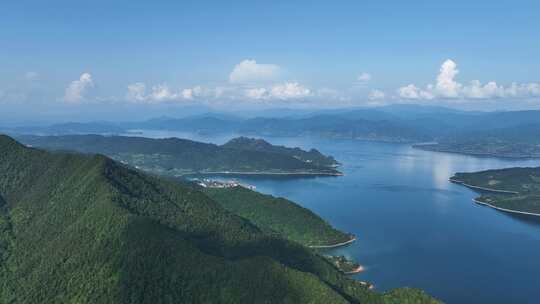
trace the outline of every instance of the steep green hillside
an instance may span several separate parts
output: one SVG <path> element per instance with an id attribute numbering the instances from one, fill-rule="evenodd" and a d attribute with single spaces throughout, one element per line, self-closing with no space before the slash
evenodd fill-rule
<path id="1" fill-rule="evenodd" d="M 540 214 L 540 168 L 509 168 L 507 169 L 493 170 L 471 173 L 457 173 L 451 179 L 453 182 L 460 183 L 481 191 L 482 195 L 476 199 L 477 202 L 487 204 L 497 208 L 507 209 L 504 211 L 513 211 Z"/>
<path id="2" fill-rule="evenodd" d="M 236 187 L 232 188 L 205 188 L 203 191 L 226 209 L 249 220 L 263 231 L 271 233 L 277 233 L 284 237 L 301 243 L 310 246 L 321 246 L 342 243 L 351 240 L 352 236 L 339 231 L 335 229 L 311 211 L 283 198 L 277 198 L 269 195 L 265 195 L 242 187 Z"/>
<path id="3" fill-rule="evenodd" d="M 395 292 L 381 295 L 368 291 L 361 284 L 342 275 L 332 266 L 306 247 L 262 232 L 247 220 L 229 212 L 204 194 L 174 182 L 162 180 L 127 168 L 103 156 L 86 156 L 64 153 L 50 153 L 25 147 L 5 136 L 0 136 L 0 303 L 400 303 L 435 303 L 421 291 L 402 289 L 396 299 Z"/>
<path id="4" fill-rule="evenodd" d="M 233 149 L 216 145 L 175 138 L 161 139 L 153 139 L 138 137 L 87 135 L 72 135 L 70 136 L 21 136 L 17 138 L 23 143 L 52 150 L 68 150 L 86 153 L 101 153 L 123 162 L 157 174 L 173 176 L 196 173 L 228 172 L 251 173 L 307 174 L 336 175 L 340 173 L 334 168 L 302 160 L 283 153 L 276 153 L 270 150 Z"/>

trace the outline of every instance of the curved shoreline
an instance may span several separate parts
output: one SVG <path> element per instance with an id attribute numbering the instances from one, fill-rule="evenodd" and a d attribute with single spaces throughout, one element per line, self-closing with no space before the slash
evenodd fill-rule
<path id="1" fill-rule="evenodd" d="M 349 275 L 356 274 L 364 271 L 365 270 L 363 266 L 359 265 L 358 267 L 353 270 L 348 272 L 344 272 L 344 274 Z"/>
<path id="2" fill-rule="evenodd" d="M 217 171 L 213 172 L 200 172 L 188 173 L 184 175 L 283 175 L 288 176 L 286 175 L 299 176 L 308 176 L 312 175 L 317 176 L 344 176 L 344 174 L 340 172 L 334 172 L 336 173 L 328 172 L 244 172 L 222 171 Z"/>
<path id="3" fill-rule="evenodd" d="M 504 155 L 492 153 L 472 152 L 465 152 L 457 150 L 433 149 L 423 147 L 423 145 L 411 145 L 412 148 L 424 151 L 433 152 L 445 153 L 470 156 L 481 158 L 491 158 L 507 160 L 532 160 L 540 158 L 540 156 L 535 155 L 535 156 L 530 155 L 526 156 L 525 155 L 521 156 Z M 425 145 L 428 146 L 430 145 Z"/>
<path id="4" fill-rule="evenodd" d="M 329 245 L 310 245 L 306 247 L 313 248 L 334 248 L 344 246 L 349 244 L 355 241 L 356 241 L 356 237 L 352 237 L 350 240 L 340 243 Z"/>
<path id="5" fill-rule="evenodd" d="M 534 216 L 540 216 L 540 214 L 536 213 L 527 212 L 523 211 L 518 211 L 504 208 L 493 205 L 479 200 L 476 197 L 473 201 L 478 204 L 487 206 L 494 209 L 505 212 L 519 214 Z"/>
<path id="6" fill-rule="evenodd" d="M 540 216 L 540 213 L 537 213 L 521 211 L 515 210 L 499 207 L 483 201 L 479 200 L 480 196 L 476 198 L 472 199 L 475 203 L 486 206 L 501 211 L 510 213 L 526 215 L 535 216 Z M 515 194 L 519 194 L 519 192 L 504 190 L 500 190 L 482 187 L 470 185 L 471 184 L 466 184 L 465 182 L 450 178 L 449 181 L 455 183 L 474 189 L 478 189 L 491 192 L 498 193 Z"/>
<path id="7" fill-rule="evenodd" d="M 517 194 L 519 194 L 520 193 L 515 191 L 501 190 L 495 189 L 482 187 L 478 186 L 471 185 L 466 183 L 465 182 L 450 178 L 449 180 L 450 182 L 459 184 L 473 189 L 477 189 L 487 191 L 498 193 Z"/>

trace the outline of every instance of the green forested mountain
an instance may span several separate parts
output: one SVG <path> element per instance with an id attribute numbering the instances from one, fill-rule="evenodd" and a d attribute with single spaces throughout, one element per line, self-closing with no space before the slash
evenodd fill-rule
<path id="1" fill-rule="evenodd" d="M 249 221 L 226 210 L 203 193 L 175 182 L 159 179 L 128 168 L 103 156 L 86 156 L 70 153 L 51 153 L 26 147 L 5 136 L 0 136 L 0 303 L 432 303 L 436 302 L 418 290 L 402 289 L 383 294 L 373 293 L 357 282 L 342 275 L 329 263 L 306 247 L 274 235 L 267 234 Z"/>
<path id="2" fill-rule="evenodd" d="M 160 139 L 154 139 L 138 137 L 90 135 L 67 135 L 65 136 L 22 136 L 18 137 L 23 143 L 34 146 L 54 150 L 67 150 L 85 153 L 100 153 L 133 166 L 158 174 L 173 176 L 196 173 L 209 173 L 218 172 L 223 173 L 234 172 L 238 173 L 279 174 L 307 174 L 336 175 L 341 174 L 335 168 L 327 165 L 329 158 L 313 151 L 308 152 L 304 151 L 299 152 L 303 159 L 298 158 L 288 153 L 279 153 L 274 150 L 284 150 L 271 145 L 265 149 L 242 149 L 237 146 L 234 148 L 176 138 Z"/>
<path id="3" fill-rule="evenodd" d="M 278 198 L 260 193 L 241 187 L 236 187 L 232 188 L 205 188 L 203 191 L 226 209 L 249 220 L 259 228 L 268 233 L 277 233 L 283 237 L 310 246 L 321 246 L 342 243 L 351 240 L 352 236 L 344 233 L 335 229 L 311 211 L 283 198 Z"/>
<path id="4" fill-rule="evenodd" d="M 477 202 L 487 204 L 493 207 L 505 209 L 508 211 L 513 211 L 540 214 L 540 168 L 508 168 L 506 169 L 491 170 L 469 173 L 457 173 L 450 179 L 454 182 L 461 183 L 465 185 L 482 191 L 482 195 L 476 199 Z"/>

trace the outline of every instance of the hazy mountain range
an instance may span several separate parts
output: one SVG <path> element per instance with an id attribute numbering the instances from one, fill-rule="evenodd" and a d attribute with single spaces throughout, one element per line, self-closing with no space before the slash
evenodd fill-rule
<path id="1" fill-rule="evenodd" d="M 229 113 L 211 112 L 181 118 L 161 117 L 142 121 L 124 122 L 76 122 L 37 126 L 4 127 L 0 129 L 6 133 L 14 134 L 62 135 L 69 134 L 119 134 L 140 129 L 162 130 L 192 132 L 203 134 L 231 133 L 254 136 L 304 136 L 343 139 L 354 139 L 405 143 L 436 142 L 445 146 L 456 145 L 462 146 L 480 142 L 500 145 L 506 143 L 527 145 L 528 150 L 533 146 L 540 144 L 540 140 L 536 136 L 540 127 L 540 111 L 474 112 L 456 110 L 442 107 L 411 105 L 393 105 L 377 108 L 367 108 L 324 110 L 296 110 L 286 109 L 268 110 L 251 114 L 248 118 L 245 113 L 234 115 Z M 529 152 L 519 150 L 516 154 L 530 156 Z M 424 149 L 437 149 L 441 146 L 425 146 Z M 461 148 L 455 148 L 453 152 L 460 152 Z"/>

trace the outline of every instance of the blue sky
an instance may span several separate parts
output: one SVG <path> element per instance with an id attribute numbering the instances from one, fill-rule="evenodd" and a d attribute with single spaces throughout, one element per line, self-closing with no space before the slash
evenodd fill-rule
<path id="1" fill-rule="evenodd" d="M 27 117 L 50 115 L 60 116 L 82 111 L 95 114 L 120 112 L 128 108 L 134 113 L 142 110 L 149 115 L 163 111 L 180 111 L 183 106 L 201 105 L 218 108 L 311 107 L 335 107 L 377 105 L 402 102 L 443 105 L 471 109 L 501 109 L 540 108 L 540 4 L 535 1 L 210 1 L 28 1 L 3 2 L 0 12 L 0 108 L 4 115 Z"/>

